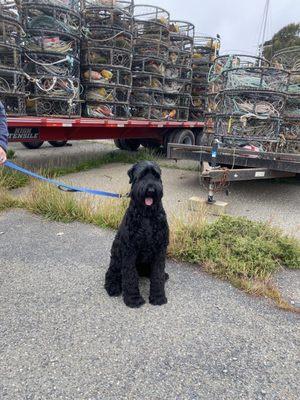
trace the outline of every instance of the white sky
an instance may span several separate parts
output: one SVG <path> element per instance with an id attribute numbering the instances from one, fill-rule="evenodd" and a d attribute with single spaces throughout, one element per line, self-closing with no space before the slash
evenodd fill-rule
<path id="1" fill-rule="evenodd" d="M 177 19 L 191 22 L 195 25 L 196 33 L 212 36 L 218 33 L 221 35 L 221 53 L 236 52 L 241 52 L 249 54 L 255 54 L 257 49 L 258 40 L 261 27 L 265 0 L 135 0 L 135 4 L 149 4 L 159 6 L 170 12 L 171 19 Z M 300 22 L 300 0 L 270 0 L 270 6 L 269 19 L 266 33 L 266 40 L 270 39 L 279 29 L 291 22 Z"/>

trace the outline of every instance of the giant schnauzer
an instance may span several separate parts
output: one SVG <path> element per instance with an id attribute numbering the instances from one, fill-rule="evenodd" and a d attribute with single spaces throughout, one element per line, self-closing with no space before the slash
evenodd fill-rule
<path id="1" fill-rule="evenodd" d="M 165 264 L 166 252 L 169 241 L 169 230 L 165 211 L 162 204 L 163 190 L 160 168 L 155 162 L 143 161 L 134 165 L 128 172 L 131 184 L 130 203 L 113 243 L 111 251 L 111 262 L 105 278 L 105 289 L 110 296 L 119 296 L 122 292 L 125 304 L 130 307 L 135 308 L 142 306 L 145 302 L 139 292 L 139 276 L 145 276 L 150 278 L 150 303 L 154 305 L 161 305 L 167 303 L 165 292 L 165 282 L 169 276 L 165 273 Z"/>

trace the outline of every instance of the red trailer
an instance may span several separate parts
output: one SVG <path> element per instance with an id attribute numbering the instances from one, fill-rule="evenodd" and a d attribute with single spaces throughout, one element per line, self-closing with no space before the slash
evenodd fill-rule
<path id="1" fill-rule="evenodd" d="M 64 145 L 67 141 L 72 140 L 114 139 L 117 147 L 126 150 L 136 150 L 141 143 L 147 147 L 155 147 L 161 145 L 167 146 L 170 142 L 189 145 L 198 144 L 204 127 L 204 122 L 198 122 L 190 121 L 184 122 L 162 121 L 136 120 L 107 120 L 87 118 L 75 118 L 71 119 L 38 117 L 8 117 L 9 137 L 9 141 L 14 142 L 22 142 L 26 147 L 33 148 L 37 148 L 41 146 L 44 141 L 48 141 L 54 146 Z"/>

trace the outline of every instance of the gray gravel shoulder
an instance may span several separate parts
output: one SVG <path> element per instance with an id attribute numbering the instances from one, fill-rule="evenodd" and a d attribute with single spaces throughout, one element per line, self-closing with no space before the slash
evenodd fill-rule
<path id="1" fill-rule="evenodd" d="M 11 211 L 0 215 L 0 262 L 0 399 L 34 399 L 153 400 L 240 399 L 295 400 L 299 398 L 300 385 L 297 373 L 299 365 L 299 327 L 297 315 L 277 310 L 267 301 L 247 296 L 229 285 L 202 273 L 199 268 L 168 262 L 167 268 L 171 278 L 167 285 L 168 305 L 156 308 L 147 304 L 139 310 L 125 308 L 121 298 L 110 299 L 103 290 L 103 279 L 109 260 L 109 253 L 114 233 L 78 223 L 71 224 L 51 223 L 22 211 Z M 147 281 L 142 281 L 142 292 L 147 300 L 149 287 Z"/>

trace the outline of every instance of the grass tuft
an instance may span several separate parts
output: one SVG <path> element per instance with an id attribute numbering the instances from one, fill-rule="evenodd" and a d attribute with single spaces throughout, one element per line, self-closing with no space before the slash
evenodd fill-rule
<path id="1" fill-rule="evenodd" d="M 11 208 L 20 207 L 22 204 L 22 202 L 12 196 L 5 190 L 0 188 L 0 212 Z"/>
<path id="2" fill-rule="evenodd" d="M 11 170 L 5 167 L 0 167 L 0 188 L 10 190 L 20 188 L 25 186 L 29 184 L 30 180 L 26 175 L 22 174 L 19 172 Z"/>

